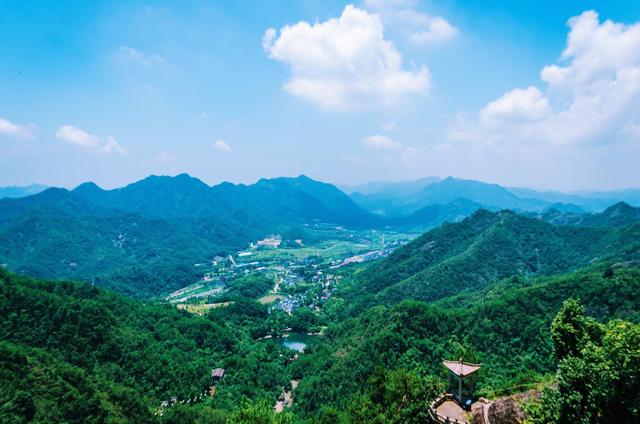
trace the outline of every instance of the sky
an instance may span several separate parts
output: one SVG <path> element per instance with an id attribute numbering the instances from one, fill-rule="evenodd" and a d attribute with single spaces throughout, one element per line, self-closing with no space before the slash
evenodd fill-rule
<path id="1" fill-rule="evenodd" d="M 332 0 L 172 1 L 72 1 L 0 0 L 0 186 L 38 183 L 71 188 L 88 180 L 108 189 L 149 176 L 188 173 L 212 185 L 223 181 L 250 183 L 264 177 L 305 175 L 337 184 L 355 184 L 376 180 L 406 180 L 435 175 L 475 179 L 511 186 L 565 190 L 640 187 L 640 2 L 633 1 L 389 0 L 363 0 L 350 3 Z"/>

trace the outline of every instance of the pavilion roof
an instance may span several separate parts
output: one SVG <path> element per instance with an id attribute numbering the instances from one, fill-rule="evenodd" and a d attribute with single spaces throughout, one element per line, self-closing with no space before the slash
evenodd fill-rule
<path id="1" fill-rule="evenodd" d="M 444 360 L 443 363 L 451 372 L 460 377 L 465 377 L 474 373 L 480 369 L 481 364 L 477 364 L 467 363 L 460 360 L 458 361 L 454 361 Z"/>
<path id="2" fill-rule="evenodd" d="M 224 376 L 225 370 L 226 369 L 220 368 L 214 368 L 216 369 L 212 369 L 211 376 L 213 378 L 221 378 Z"/>

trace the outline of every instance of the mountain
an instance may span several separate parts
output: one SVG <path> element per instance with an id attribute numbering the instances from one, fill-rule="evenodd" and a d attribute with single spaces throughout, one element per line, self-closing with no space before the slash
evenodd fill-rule
<path id="1" fill-rule="evenodd" d="M 459 198 L 463 198 L 489 209 L 540 210 L 548 206 L 546 202 L 534 199 L 521 198 L 501 186 L 473 180 L 466 180 L 449 177 L 442 180 L 421 180 L 411 183 L 405 183 L 400 186 L 391 186 L 370 194 L 352 193 L 351 198 L 361 206 L 371 211 L 387 216 L 398 216 L 409 215 L 426 206 L 437 204 L 447 204 Z"/>
<path id="2" fill-rule="evenodd" d="M 634 206 L 640 206 L 640 190 L 634 189 L 607 191 L 584 191 L 568 193 L 556 191 L 541 191 L 525 188 L 508 187 L 507 190 L 521 198 L 527 198 L 534 199 L 553 204 L 573 204 L 582 208 L 589 212 L 600 212 L 613 204 L 622 201 Z"/>
<path id="3" fill-rule="evenodd" d="M 503 209 L 527 209 L 531 207 L 527 202 L 519 198 L 497 184 L 490 184 L 478 181 L 458 179 L 449 177 L 440 182 L 429 185 L 407 197 L 404 202 L 411 205 L 424 205 L 440 203 L 447 203 L 458 198 L 464 198 L 481 204 L 485 207 Z"/>
<path id="4" fill-rule="evenodd" d="M 459 223 L 445 224 L 432 230 L 396 251 L 387 258 L 373 265 L 365 271 L 358 290 L 383 303 L 393 303 L 406 299 L 417 299 L 431 301 L 466 291 L 480 290 L 505 277 L 517 275 L 525 277 L 537 275 L 549 275 L 569 271 L 596 261 L 611 259 L 627 260 L 640 258 L 640 223 L 633 223 L 619 228 L 599 227 L 556 226 L 537 219 L 518 215 L 510 211 L 492 212 L 480 210 Z M 609 215 L 617 217 L 618 213 L 613 212 Z"/>
<path id="5" fill-rule="evenodd" d="M 159 218 L 212 217 L 228 218 L 230 214 L 241 220 L 243 214 L 249 217 L 253 214 L 267 221 L 280 221 L 287 220 L 299 222 L 317 219 L 324 222 L 348 225 L 373 225 L 376 217 L 360 208 L 347 196 L 332 185 L 315 181 L 303 175 L 293 178 L 262 179 L 252 185 L 237 185 L 225 183 L 210 187 L 198 179 L 185 174 L 181 174 L 175 177 L 151 176 L 122 188 L 111 190 L 103 190 L 93 183 L 85 183 L 74 189 L 73 193 L 87 200 L 91 204 Z"/>
<path id="6" fill-rule="evenodd" d="M 408 215 L 399 217 L 395 217 L 387 219 L 388 225 L 394 226 L 402 228 L 416 228 L 429 229 L 437 226 L 445 222 L 458 222 L 482 208 L 482 205 L 464 198 L 459 198 L 445 204 L 434 204 L 428 205 Z"/>
<path id="7" fill-rule="evenodd" d="M 588 227 L 606 227 L 610 228 L 626 226 L 630 223 L 640 221 L 640 208 L 631 206 L 624 202 L 619 202 L 610 206 L 602 212 L 589 214 L 577 212 L 569 208 L 563 211 L 552 207 L 540 213 L 530 215 L 548 222 L 559 225 L 583 226 Z"/>
<path id="8" fill-rule="evenodd" d="M 569 213 L 577 213 L 579 214 L 588 212 L 582 207 L 571 203 L 556 202 L 547 207 L 545 210 L 555 210 L 560 212 Z"/>
<path id="9" fill-rule="evenodd" d="M 92 183 L 85 183 L 70 191 L 54 188 L 24 198 L 0 200 L 0 261 L 16 272 L 47 278 L 74 278 L 92 282 L 130 295 L 148 297 L 174 290 L 195 280 L 193 264 L 205 261 L 218 254 L 233 252 L 244 247 L 250 242 L 275 233 L 287 233 L 307 223 L 318 221 L 351 227 L 366 228 L 381 225 L 381 219 L 361 208 L 334 186 L 312 180 L 305 176 L 258 181 L 252 185 L 237 185 L 226 183 L 211 187 L 185 173 L 174 177 L 152 176 L 119 189 L 104 190 Z"/>
<path id="10" fill-rule="evenodd" d="M 340 190 L 349 195 L 357 192 L 363 194 L 370 194 L 375 193 L 397 183 L 398 182 L 392 181 L 373 181 L 357 185 L 350 185 L 340 184 L 337 186 Z"/>
<path id="11" fill-rule="evenodd" d="M 432 177 L 425 177 L 417 180 L 396 182 L 390 181 L 376 181 L 354 186 L 338 186 L 341 190 L 350 195 L 357 193 L 365 195 L 376 194 L 374 195 L 383 196 L 409 194 L 419 190 L 430 184 L 441 181 L 441 177 L 430 176 Z"/>
<path id="12" fill-rule="evenodd" d="M 351 227 L 369 227 L 381 225 L 382 221 L 380 218 L 358 206 L 354 201 L 333 185 L 319 182 L 302 175 L 296 178 L 277 178 L 268 180 L 262 179 L 251 187 L 256 198 L 261 198 L 266 206 L 279 215 L 292 212 L 306 220 L 317 220 L 330 223 L 335 223 Z"/>
<path id="13" fill-rule="evenodd" d="M 5 198 L 16 198 L 25 197 L 31 195 L 36 194 L 48 188 L 47 186 L 36 184 L 32 184 L 28 186 L 12 186 L 0 187 L 0 199 Z"/>
<path id="14" fill-rule="evenodd" d="M 623 201 L 633 206 L 640 206 L 640 190 L 632 189 L 603 192 L 596 191 L 567 193 L 556 191 L 539 191 L 526 188 L 508 187 L 472 180 L 461 179 L 450 177 L 443 179 L 436 177 L 429 177 L 418 180 L 395 183 L 382 181 L 343 188 L 353 200 L 365 209 L 384 216 L 395 217 L 408 215 L 423 207 L 435 204 L 443 205 L 461 197 L 479 204 L 488 209 L 509 209 L 523 211 L 542 211 L 546 209 L 553 209 L 565 212 L 600 212 L 618 202 Z"/>
<path id="15" fill-rule="evenodd" d="M 213 207 L 214 198 L 210 187 L 201 181 L 186 174 L 181 174 L 175 177 L 161 176 L 151 176 L 122 188 L 110 190 L 104 190 L 93 183 L 85 183 L 74 189 L 72 193 L 94 205 L 150 216 L 162 218 L 173 218 L 181 216 L 199 216 L 209 214 L 215 214 L 217 208 Z M 219 208 L 227 206 L 223 202 Z"/>
<path id="16" fill-rule="evenodd" d="M 601 191 L 591 190 L 574 192 L 575 194 L 584 198 L 597 200 L 602 199 L 613 199 L 625 202 L 633 206 L 640 206 L 640 189 L 634 188 L 636 189 L 626 189 L 607 191 Z"/>

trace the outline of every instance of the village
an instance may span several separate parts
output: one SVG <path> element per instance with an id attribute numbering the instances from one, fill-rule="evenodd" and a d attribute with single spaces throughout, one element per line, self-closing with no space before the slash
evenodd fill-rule
<path id="1" fill-rule="evenodd" d="M 208 262 L 193 264 L 202 276 L 199 280 L 166 296 L 165 300 L 179 308 L 202 315 L 211 309 L 227 305 L 229 289 L 239 278 L 250 276 L 263 276 L 273 281 L 270 290 L 255 299 L 261 303 L 269 305 L 271 310 L 281 310 L 290 314 L 303 305 L 319 312 L 323 303 L 330 299 L 340 283 L 340 268 L 384 257 L 412 239 L 414 235 L 387 231 L 349 231 L 341 227 L 324 224 L 314 224 L 309 230 L 313 231 L 315 236 L 321 236 L 324 240 L 307 245 L 303 239 L 285 240 L 278 234 L 272 234 L 260 240 L 250 242 L 246 249 L 214 257 Z"/>

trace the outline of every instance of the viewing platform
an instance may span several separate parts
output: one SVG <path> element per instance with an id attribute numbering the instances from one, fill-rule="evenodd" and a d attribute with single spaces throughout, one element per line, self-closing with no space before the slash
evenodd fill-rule
<path id="1" fill-rule="evenodd" d="M 432 402 L 429 407 L 429 414 L 432 421 L 436 423 L 449 424 L 465 424 L 469 422 L 468 417 L 468 413 L 472 408 L 481 407 L 485 409 L 484 405 L 475 405 L 473 394 L 473 379 L 465 385 L 465 379 L 475 374 L 480 368 L 482 364 L 475 364 L 463 362 L 462 358 L 457 361 L 444 360 L 443 364 L 449 371 L 449 376 L 448 391 L 444 394 Z"/>

